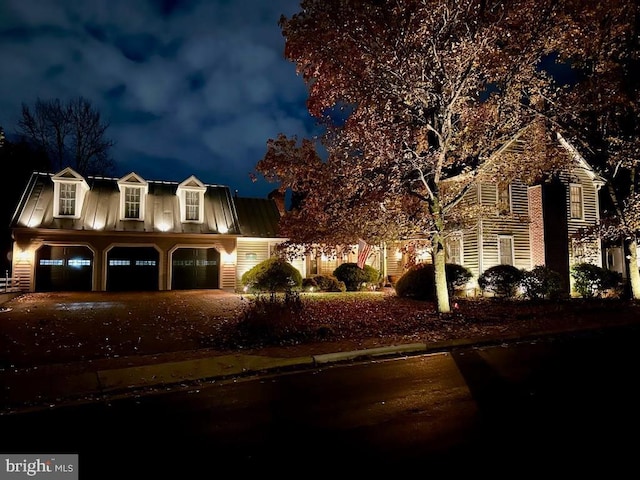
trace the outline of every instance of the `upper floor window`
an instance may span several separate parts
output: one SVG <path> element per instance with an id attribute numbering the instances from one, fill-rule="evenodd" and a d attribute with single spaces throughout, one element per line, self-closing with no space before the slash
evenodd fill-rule
<path id="1" fill-rule="evenodd" d="M 137 188 L 127 187 L 125 189 L 125 217 L 131 219 L 138 219 L 140 215 L 141 189 Z"/>
<path id="2" fill-rule="evenodd" d="M 148 183 L 135 173 L 131 173 L 118 180 L 118 186 L 120 190 L 120 220 L 144 220 L 144 215 L 146 202 L 146 198 L 148 191 Z"/>
<path id="3" fill-rule="evenodd" d="M 206 189 L 203 183 L 193 176 L 191 176 L 177 187 L 177 193 L 180 205 L 180 214 L 182 222 L 195 223 L 204 223 L 204 196 Z"/>
<path id="4" fill-rule="evenodd" d="M 199 221 L 200 203 L 200 197 L 199 192 L 195 191 L 185 191 L 185 219 L 189 221 Z"/>
<path id="5" fill-rule="evenodd" d="M 59 206 L 59 215 L 74 216 L 76 211 L 76 186 L 77 185 L 73 184 L 64 183 L 60 185 Z"/>
<path id="6" fill-rule="evenodd" d="M 77 219 L 80 217 L 86 194 L 90 189 L 83 177 L 69 167 L 63 170 L 52 177 L 54 185 L 54 217 L 61 217 Z"/>
<path id="7" fill-rule="evenodd" d="M 509 183 L 505 182 L 500 182 L 497 186 L 497 206 L 499 214 L 504 215 L 511 213 L 511 202 L 510 187 Z"/>
<path id="8" fill-rule="evenodd" d="M 583 206 L 582 185 L 572 184 L 570 186 L 570 213 L 571 219 L 583 219 Z"/>

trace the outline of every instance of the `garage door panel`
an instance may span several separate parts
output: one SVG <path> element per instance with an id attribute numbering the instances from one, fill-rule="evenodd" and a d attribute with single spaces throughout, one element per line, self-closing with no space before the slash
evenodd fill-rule
<path id="1" fill-rule="evenodd" d="M 112 291 L 155 291 L 159 289 L 159 253 L 154 247 L 115 247 L 108 253 L 107 270 L 107 290 Z"/>
<path id="2" fill-rule="evenodd" d="M 80 246 L 53 246 L 45 245 L 39 249 L 36 255 L 36 267 L 35 290 L 39 292 L 54 291 L 92 291 L 93 264 L 93 253 L 88 247 Z"/>
<path id="3" fill-rule="evenodd" d="M 218 251 L 214 248 L 180 248 L 175 251 L 172 256 L 172 289 L 200 289 L 219 288 L 219 264 L 220 256 Z"/>

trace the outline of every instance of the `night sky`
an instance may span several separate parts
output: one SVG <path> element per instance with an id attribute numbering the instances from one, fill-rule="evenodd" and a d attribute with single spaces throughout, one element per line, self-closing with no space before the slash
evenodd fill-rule
<path id="1" fill-rule="evenodd" d="M 23 102 L 32 107 L 37 99 L 66 101 L 81 96 L 89 100 L 110 126 L 105 135 L 117 144 L 111 151 L 118 177 L 134 171 L 146 179 L 181 181 L 193 174 L 205 183 L 226 185 L 246 197 L 263 197 L 276 186 L 259 177 L 254 183 L 249 174 L 266 151 L 266 141 L 282 133 L 300 138 L 316 135 L 318 131 L 305 106 L 307 88 L 295 72 L 295 65 L 283 57 L 284 40 L 277 22 L 281 14 L 289 17 L 299 10 L 299 0 L 0 0 L 0 123 L 9 139 L 15 134 Z"/>

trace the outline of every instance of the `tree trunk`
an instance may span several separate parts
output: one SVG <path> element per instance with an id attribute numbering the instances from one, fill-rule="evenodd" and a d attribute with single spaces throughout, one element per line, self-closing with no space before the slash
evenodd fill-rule
<path id="1" fill-rule="evenodd" d="M 629 253 L 628 269 L 631 294 L 632 299 L 636 300 L 640 300 L 640 274 L 638 262 L 638 254 L 637 252 L 638 246 L 636 238 L 630 241 L 628 245 Z"/>
<path id="2" fill-rule="evenodd" d="M 446 313 L 450 312 L 450 306 L 446 275 L 445 262 L 446 262 L 444 245 L 442 243 L 442 238 L 440 235 L 436 235 L 433 244 L 433 255 L 435 278 L 435 287 L 438 312 L 442 313 Z"/>

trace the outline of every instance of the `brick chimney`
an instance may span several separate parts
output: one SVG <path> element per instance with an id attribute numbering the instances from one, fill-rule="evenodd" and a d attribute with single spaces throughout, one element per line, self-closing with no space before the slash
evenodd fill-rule
<path id="1" fill-rule="evenodd" d="M 285 196 L 284 192 L 280 192 L 279 189 L 275 189 L 268 194 L 268 198 L 273 201 L 274 201 L 278 209 L 281 216 L 283 216 L 286 210 L 285 205 Z"/>

